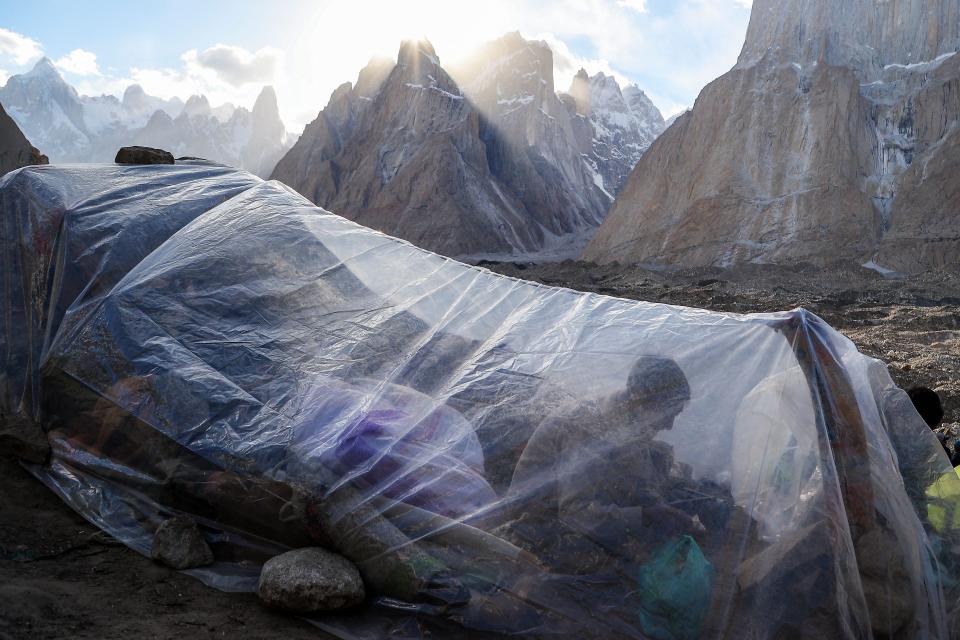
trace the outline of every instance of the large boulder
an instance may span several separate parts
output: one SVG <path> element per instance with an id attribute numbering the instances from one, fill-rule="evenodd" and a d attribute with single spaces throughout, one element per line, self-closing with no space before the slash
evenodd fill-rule
<path id="1" fill-rule="evenodd" d="M 358 569 L 345 558 L 320 548 L 304 548 L 285 553 L 270 559 L 263 567 L 258 586 L 258 595 L 267 605 L 302 613 L 335 610 L 359 604 L 365 597 L 364 586 Z"/>
<path id="2" fill-rule="evenodd" d="M 122 147 L 116 155 L 115 162 L 118 164 L 135 164 L 139 165 L 150 164 L 174 164 L 174 156 L 169 152 L 161 149 L 139 146 Z"/>

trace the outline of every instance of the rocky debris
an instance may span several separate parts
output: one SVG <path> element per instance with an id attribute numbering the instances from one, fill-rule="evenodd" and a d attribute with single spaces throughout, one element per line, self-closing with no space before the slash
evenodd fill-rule
<path id="1" fill-rule="evenodd" d="M 871 0 L 757 0 L 738 65 L 703 89 L 692 111 L 673 124 L 643 156 L 582 257 L 591 261 L 722 267 L 749 262 L 828 262 L 839 257 L 911 274 L 956 265 L 960 239 L 957 235 L 960 187 L 955 168 L 960 160 L 960 131 L 952 125 L 960 116 L 960 54 L 960 0 L 910 0 L 882 4 Z"/>
<path id="2" fill-rule="evenodd" d="M 6 453 L 35 464 L 45 464 L 50 455 L 50 448 L 47 436 L 36 422 L 20 416 L 0 416 L 0 453 Z"/>
<path id="3" fill-rule="evenodd" d="M 164 521 L 155 532 L 151 553 L 151 558 L 177 570 L 189 569 L 208 565 L 214 563 L 214 556 L 196 522 L 190 518 L 183 516 L 176 516 Z"/>
<path id="4" fill-rule="evenodd" d="M 336 610 L 356 605 L 365 599 L 364 585 L 358 569 L 345 558 L 320 548 L 313 547 L 293 550 L 270 559 L 264 565 L 260 576 L 257 593 L 267 605 L 301 613 L 305 613 Z"/>
<path id="5" fill-rule="evenodd" d="M 122 147 L 116 155 L 115 162 L 118 164 L 134 164 L 138 165 L 155 164 L 174 164 L 174 157 L 170 152 L 160 149 L 150 147 L 136 146 Z"/>

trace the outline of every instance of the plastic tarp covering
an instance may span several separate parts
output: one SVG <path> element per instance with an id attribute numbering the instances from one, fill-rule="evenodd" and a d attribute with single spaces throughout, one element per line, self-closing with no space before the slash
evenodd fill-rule
<path id="1" fill-rule="evenodd" d="M 24 168 L 1 179 L 0 413 L 7 420 L 33 420 L 47 432 L 54 454 L 35 474 L 90 521 L 146 554 L 159 521 L 184 513 L 200 522 L 218 561 L 191 574 L 222 590 L 253 590 L 262 562 L 285 549 L 319 545 L 344 555 L 359 567 L 369 595 L 362 608 L 312 619 L 343 638 L 501 636 L 685 640 L 699 638 L 956 638 L 960 485 L 939 445 L 880 363 L 860 355 L 849 341 L 808 312 L 744 316 L 623 300 L 519 281 L 443 258 L 320 210 L 281 184 L 207 162 L 167 166 L 53 166 Z"/>

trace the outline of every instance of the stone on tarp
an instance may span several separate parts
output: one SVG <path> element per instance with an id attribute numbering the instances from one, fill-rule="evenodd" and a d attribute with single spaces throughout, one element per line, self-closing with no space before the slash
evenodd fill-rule
<path id="1" fill-rule="evenodd" d="M 30 148 L 30 165 L 49 165 L 49 158 L 45 155 L 40 152 L 41 151 L 32 145 Z"/>
<path id="2" fill-rule="evenodd" d="M 358 569 L 346 558 L 320 548 L 314 547 L 294 550 L 272 558 L 263 565 L 258 586 L 258 595 L 267 605 L 302 613 L 337 610 L 358 604 L 365 599 L 364 585 Z"/>
<path id="3" fill-rule="evenodd" d="M 176 516 L 164 521 L 158 528 L 155 534 L 151 551 L 152 558 L 172 568 L 179 570 L 188 569 L 208 565 L 214 563 L 214 555 L 195 521 L 185 516 Z"/>
<path id="4" fill-rule="evenodd" d="M 156 164 L 175 164 L 173 155 L 169 152 L 161 149 L 139 146 L 122 147 L 118 152 L 115 159 L 115 163 L 120 164 L 133 164 L 137 165 Z"/>
<path id="5" fill-rule="evenodd" d="M 9 454 L 35 464 L 45 464 L 50 455 L 50 448 L 47 436 L 40 426 L 34 421 L 24 417 L 16 416 L 0 416 L 0 453 Z"/>

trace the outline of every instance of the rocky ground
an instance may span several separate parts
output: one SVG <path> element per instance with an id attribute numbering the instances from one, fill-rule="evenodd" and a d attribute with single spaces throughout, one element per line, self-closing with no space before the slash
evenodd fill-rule
<path id="1" fill-rule="evenodd" d="M 299 619 L 272 612 L 250 595 L 219 593 L 186 576 L 160 566 L 97 533 L 11 459 L 0 460 L 0 640 L 58 638 L 268 638 L 322 638 L 327 636 Z M 820 315 L 851 338 L 863 352 L 887 361 L 894 377 L 904 388 L 920 383 L 937 389 L 945 400 L 948 423 L 960 423 L 960 275 L 930 275 L 904 280 L 887 279 L 860 267 L 840 267 L 824 270 L 800 266 L 785 268 L 749 266 L 730 271 L 706 270 L 668 273 L 570 262 L 548 265 L 492 264 L 484 265 L 507 275 L 627 298 L 747 313 L 805 307 Z"/>
<path id="2" fill-rule="evenodd" d="M 109 640 L 132 639 L 242 638 L 261 639 L 281 637 L 290 639 L 315 640 L 330 637 L 297 618 L 274 612 L 261 605 L 253 594 L 227 594 L 210 589 L 195 579 L 163 567 L 113 541 L 80 518 L 12 458 L 0 458 L 0 640 L 84 638 Z"/>

